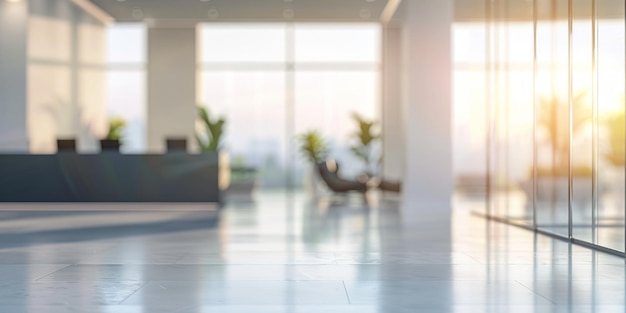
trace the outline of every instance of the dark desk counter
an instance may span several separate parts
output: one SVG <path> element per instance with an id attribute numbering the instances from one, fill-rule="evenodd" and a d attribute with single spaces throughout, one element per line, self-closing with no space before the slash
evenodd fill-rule
<path id="1" fill-rule="evenodd" d="M 184 153 L 172 153 L 160 155 L 129 155 L 105 152 L 101 154 L 86 154 L 62 153 L 54 155 L 0 155 L 0 202 L 219 202 L 220 196 L 218 185 L 218 161 L 217 154 L 204 154 L 192 155 Z"/>

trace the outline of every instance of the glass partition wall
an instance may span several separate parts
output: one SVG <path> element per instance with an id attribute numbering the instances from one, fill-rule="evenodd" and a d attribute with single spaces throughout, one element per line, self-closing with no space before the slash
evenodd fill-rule
<path id="1" fill-rule="evenodd" d="M 484 50 L 484 102 L 486 121 L 486 134 L 486 149 L 489 197 L 485 212 L 489 217 L 567 239 L 582 244 L 624 255 L 625 249 L 625 199 L 624 154 L 626 143 L 624 106 L 625 82 L 625 47 L 624 0 L 485 0 L 485 22 L 461 23 L 454 26 L 457 36 L 471 28 L 482 28 L 484 44 L 469 49 Z M 457 61 L 457 84 L 460 75 Z"/>

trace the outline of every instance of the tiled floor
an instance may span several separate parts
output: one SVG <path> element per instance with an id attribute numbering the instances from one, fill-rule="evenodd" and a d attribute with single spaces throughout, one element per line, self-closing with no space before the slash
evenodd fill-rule
<path id="1" fill-rule="evenodd" d="M 74 211 L 58 212 L 59 206 L 0 205 L 0 276 L 0 312 L 46 312 L 184 313 L 199 312 L 240 313 L 244 312 L 319 313 L 490 312 L 624 312 L 626 307 L 626 267 L 623 259 L 595 252 L 523 230 L 471 216 L 464 206 L 456 207 L 450 223 L 445 214 L 402 209 L 394 200 L 365 207 L 358 198 L 340 204 L 324 201 L 312 206 L 303 195 L 264 192 L 253 202 L 233 202 L 218 213 L 196 206 L 175 205 L 127 206 L 133 211 L 123 211 L 124 205 L 106 206 L 67 206 Z"/>

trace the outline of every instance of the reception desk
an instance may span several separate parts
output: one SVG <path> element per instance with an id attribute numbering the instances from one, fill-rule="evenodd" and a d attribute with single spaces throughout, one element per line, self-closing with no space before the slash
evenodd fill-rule
<path id="1" fill-rule="evenodd" d="M 157 155 L 129 155 L 106 152 L 100 154 L 86 155 L 71 153 L 61 153 L 53 155 L 0 155 L 0 202 L 217 202 L 221 201 L 218 185 L 218 158 L 216 153 L 192 155 L 180 152 Z"/>

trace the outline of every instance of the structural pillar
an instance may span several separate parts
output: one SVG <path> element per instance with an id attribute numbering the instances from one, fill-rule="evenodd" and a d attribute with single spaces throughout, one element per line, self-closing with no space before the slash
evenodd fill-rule
<path id="1" fill-rule="evenodd" d="M 403 82 L 405 132 L 404 136 L 406 152 L 403 203 L 406 211 L 429 212 L 432 216 L 437 212 L 450 212 L 453 187 L 452 160 L 452 31 L 454 7 L 453 0 L 405 0 L 403 14 Z"/>
<path id="2" fill-rule="evenodd" d="M 196 77 L 197 73 L 196 32 L 196 25 L 191 25 L 183 27 L 165 27 L 151 26 L 148 31 L 147 108 L 148 153 L 161 153 L 165 151 L 165 142 L 167 138 L 174 137 L 178 138 L 185 137 L 192 146 L 194 136 L 194 128 L 196 117 Z"/>
<path id="3" fill-rule="evenodd" d="M 16 2 L 0 1 L 0 152 L 20 152 L 24 153 L 29 151 L 27 124 L 27 41 L 28 19 L 28 1 L 20 1 Z"/>
<path id="4" fill-rule="evenodd" d="M 390 180 L 402 180 L 404 176 L 405 163 L 404 114 L 402 91 L 402 31 L 400 25 L 387 25 L 383 31 L 383 95 L 382 118 L 383 166 L 383 177 Z"/>

